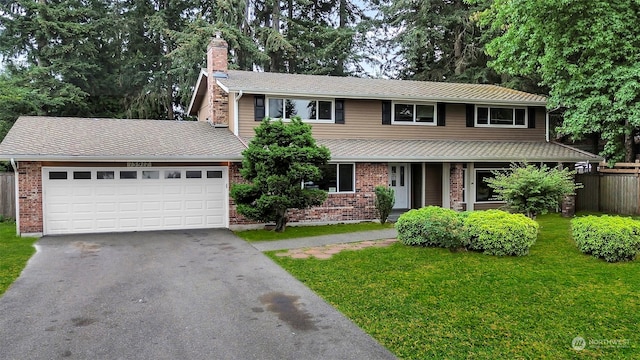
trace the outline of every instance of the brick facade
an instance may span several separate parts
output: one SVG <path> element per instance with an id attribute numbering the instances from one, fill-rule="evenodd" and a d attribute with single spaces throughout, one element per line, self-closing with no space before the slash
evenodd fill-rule
<path id="1" fill-rule="evenodd" d="M 290 209 L 288 213 L 289 223 L 304 222 L 334 222 L 368 220 L 374 220 L 378 218 L 375 206 L 375 187 L 379 185 L 386 185 L 388 181 L 388 167 L 386 163 L 356 163 L 356 176 L 355 193 L 329 194 L 326 200 L 321 206 L 303 210 Z M 230 198 L 229 208 L 230 226 L 251 224 L 256 223 L 246 219 L 237 213 L 234 201 Z M 239 174 L 240 163 L 233 163 L 229 168 L 230 185 L 245 182 Z"/>
<path id="2" fill-rule="evenodd" d="M 463 165 L 460 163 L 452 163 L 450 169 L 450 208 L 457 211 L 460 211 L 464 210 L 464 201 L 463 197 L 464 181 Z"/>
<path id="3" fill-rule="evenodd" d="M 18 162 L 18 175 L 19 197 L 18 201 L 19 207 L 19 233 L 43 233 L 42 180 L 42 166 L 41 162 Z"/>

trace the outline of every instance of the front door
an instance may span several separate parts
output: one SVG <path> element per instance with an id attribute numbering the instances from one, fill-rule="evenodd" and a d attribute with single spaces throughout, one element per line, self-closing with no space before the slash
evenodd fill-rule
<path id="1" fill-rule="evenodd" d="M 409 208 L 408 197 L 408 168 L 407 164 L 389 163 L 389 187 L 394 190 L 395 194 L 395 202 L 394 209 L 405 209 Z"/>

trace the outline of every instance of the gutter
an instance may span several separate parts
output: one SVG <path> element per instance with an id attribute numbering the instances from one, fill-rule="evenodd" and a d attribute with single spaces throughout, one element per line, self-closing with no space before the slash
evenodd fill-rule
<path id="1" fill-rule="evenodd" d="M 332 156 L 330 163 L 331 162 L 406 162 L 411 163 L 434 162 L 474 162 L 478 163 L 489 162 L 514 162 L 514 157 L 500 158 L 477 158 L 473 157 L 463 158 L 439 157 L 422 157 L 418 156 L 410 157 L 387 157 L 383 156 L 377 157 L 372 156 L 364 157 L 340 157 Z M 599 159 L 592 156 L 582 158 L 575 157 L 571 158 L 566 158 L 562 157 L 558 158 L 550 157 L 528 158 L 515 160 L 518 162 L 524 161 L 529 163 L 538 162 L 544 162 L 548 161 L 555 162 L 572 162 L 593 161 Z"/>
<path id="2" fill-rule="evenodd" d="M 241 154 L 230 156 L 222 156 L 202 155 L 194 156 L 172 157 L 165 157 L 155 158 L 152 156 L 114 156 L 101 156 L 97 155 L 83 156 L 55 155 L 35 155 L 26 154 L 22 155 L 11 155 L 11 161 L 63 161 L 82 162 L 86 161 L 97 162 L 230 162 L 241 161 L 243 158 Z M 0 157 L 0 160 L 7 160 L 10 158 L 4 158 Z"/>
<path id="3" fill-rule="evenodd" d="M 15 203 L 16 215 L 15 213 L 16 225 L 16 235 L 20 237 L 20 218 L 19 213 L 20 215 L 19 198 L 19 178 L 18 169 L 14 158 L 11 158 L 10 161 L 11 164 L 15 174 L 14 179 Z"/>

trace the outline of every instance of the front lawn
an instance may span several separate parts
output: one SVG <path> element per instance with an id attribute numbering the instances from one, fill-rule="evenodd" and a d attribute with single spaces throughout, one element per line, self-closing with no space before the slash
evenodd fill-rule
<path id="1" fill-rule="evenodd" d="M 15 223 L 11 222 L 0 222 L 0 295 L 2 295 L 21 273 L 28 260 L 35 252 L 34 244 L 37 238 L 22 238 L 16 236 L 16 232 Z"/>
<path id="2" fill-rule="evenodd" d="M 446 249 L 410 247 L 397 243 L 390 247 L 341 252 L 329 260 L 300 260 L 270 255 L 273 259 L 342 312 L 400 358 L 423 359 L 430 358 L 469 359 L 617 359 L 638 357 L 640 353 L 640 259 L 633 262 L 608 263 L 580 253 L 570 236 L 569 220 L 555 214 L 538 217 L 541 232 L 529 255 L 522 257 L 495 257 L 472 252 L 453 253 Z M 584 350 L 573 350 L 571 341 L 579 336 L 587 340 Z"/>
<path id="3" fill-rule="evenodd" d="M 393 228 L 393 224 L 387 223 L 383 225 L 373 222 L 361 222 L 363 223 L 323 225 L 297 226 L 290 226 L 286 227 L 285 231 L 280 233 L 270 230 L 261 229 L 257 230 L 238 231 L 234 233 L 248 242 L 267 241 L 273 241 L 296 238 L 327 235 L 364 231 L 388 229 Z"/>

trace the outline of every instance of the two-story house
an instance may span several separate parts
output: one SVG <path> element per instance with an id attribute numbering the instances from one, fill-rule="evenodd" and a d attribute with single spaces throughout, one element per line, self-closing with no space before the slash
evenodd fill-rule
<path id="1" fill-rule="evenodd" d="M 506 167 L 512 162 L 550 163 L 599 162 L 601 157 L 549 141 L 549 123 L 545 97 L 492 85 L 444 83 L 234 71 L 227 68 L 227 44 L 223 39 L 212 39 L 207 52 L 207 67 L 198 78 L 188 112 L 199 118 L 197 122 L 115 119 L 20 117 L 0 146 L 0 158 L 10 161 L 17 175 L 18 230 L 23 234 L 50 234 L 246 226 L 252 223 L 238 214 L 229 195 L 230 186 L 240 181 L 241 153 L 254 134 L 254 128 L 266 117 L 288 119 L 295 115 L 310 123 L 316 140 L 330 149 L 332 158 L 321 181 L 307 184 L 327 191 L 329 196 L 322 206 L 302 211 L 290 210 L 290 222 L 344 222 L 376 219 L 374 187 L 386 184 L 395 190 L 397 210 L 433 205 L 457 209 L 487 209 L 499 206 L 485 180 L 493 170 Z"/>

